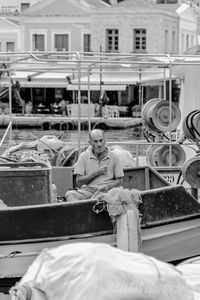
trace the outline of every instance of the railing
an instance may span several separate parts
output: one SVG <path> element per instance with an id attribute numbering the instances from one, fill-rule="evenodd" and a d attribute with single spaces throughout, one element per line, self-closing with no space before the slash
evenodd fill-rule
<path id="1" fill-rule="evenodd" d="M 141 166 L 145 164 L 151 166 L 151 165 L 147 158 L 148 151 L 151 147 L 152 146 L 163 146 L 165 145 L 171 147 L 169 146 L 178 145 L 183 146 L 183 149 L 186 153 L 186 158 L 192 155 L 195 155 L 197 150 L 197 146 L 196 146 L 195 142 L 184 142 L 186 143 L 180 145 L 178 142 L 174 141 L 168 142 L 170 141 L 154 142 L 148 142 L 144 140 L 137 141 L 133 140 L 129 140 L 119 141 L 115 140 L 117 141 L 107 141 L 107 145 L 110 146 L 119 146 L 124 149 L 129 151 L 133 157 L 134 159 L 135 166 Z M 170 162 L 169 160 L 169 165 L 159 166 L 156 167 L 160 169 L 165 168 L 167 168 L 174 169 L 182 167 L 182 164 L 178 165 L 179 166 L 174 166 L 170 164 L 171 160 Z M 77 147 L 78 149 L 78 143 L 76 142 L 66 142 L 64 143 L 75 148 Z M 81 141 L 81 146 L 85 146 L 89 143 L 85 141 Z"/>

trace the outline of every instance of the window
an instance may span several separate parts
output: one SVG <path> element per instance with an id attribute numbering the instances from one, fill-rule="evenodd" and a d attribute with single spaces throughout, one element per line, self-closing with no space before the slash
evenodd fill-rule
<path id="1" fill-rule="evenodd" d="M 189 48 L 189 35 L 187 33 L 186 38 L 186 49 Z"/>
<path id="2" fill-rule="evenodd" d="M 91 35 L 89 34 L 84 34 L 83 37 L 83 51 L 86 52 L 90 52 L 91 50 Z"/>
<path id="3" fill-rule="evenodd" d="M 119 50 L 119 30 L 117 29 L 107 29 L 106 32 L 106 51 L 109 52 L 118 52 Z"/>
<path id="4" fill-rule="evenodd" d="M 185 37 L 184 33 L 182 33 L 181 40 L 181 49 L 182 53 L 183 53 L 185 49 L 184 44 L 185 46 Z"/>
<path id="5" fill-rule="evenodd" d="M 15 48 L 14 50 L 15 46 L 14 42 L 7 42 L 6 45 L 6 51 L 9 52 L 14 52 Z"/>
<path id="6" fill-rule="evenodd" d="M 30 7 L 30 3 L 21 3 L 21 11 L 23 11 L 29 8 Z"/>
<path id="7" fill-rule="evenodd" d="M 69 49 L 69 38 L 68 34 L 55 34 L 55 43 L 54 48 L 58 51 L 68 51 Z"/>
<path id="8" fill-rule="evenodd" d="M 172 47 L 171 51 L 172 49 L 172 54 L 175 54 L 176 52 L 176 31 L 172 31 Z"/>
<path id="9" fill-rule="evenodd" d="M 44 41 L 45 39 L 44 34 L 34 34 L 33 37 L 33 51 L 44 51 L 45 49 L 44 45 Z"/>
<path id="10" fill-rule="evenodd" d="M 169 53 L 169 39 L 168 30 L 165 30 L 165 50 L 164 48 L 165 53 Z"/>
<path id="11" fill-rule="evenodd" d="M 194 37 L 195 36 L 191 35 L 191 46 L 194 46 Z"/>
<path id="12" fill-rule="evenodd" d="M 146 29 L 134 29 L 134 44 L 133 51 L 136 52 L 140 53 L 142 52 L 146 52 Z"/>

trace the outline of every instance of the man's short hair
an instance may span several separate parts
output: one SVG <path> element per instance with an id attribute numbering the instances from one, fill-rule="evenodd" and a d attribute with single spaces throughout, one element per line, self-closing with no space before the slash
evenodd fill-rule
<path id="1" fill-rule="evenodd" d="M 90 131 L 89 134 L 89 138 L 91 141 L 92 137 L 92 133 L 96 132 L 95 131 L 103 133 L 102 134 L 104 138 L 105 136 L 105 134 L 103 130 L 101 129 L 94 129 Z"/>

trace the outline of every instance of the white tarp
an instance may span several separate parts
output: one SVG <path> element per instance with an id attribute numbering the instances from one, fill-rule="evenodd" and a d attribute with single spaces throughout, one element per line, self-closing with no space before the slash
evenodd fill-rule
<path id="1" fill-rule="evenodd" d="M 184 262 L 177 266 L 177 269 L 181 271 L 183 275 L 184 278 L 187 282 L 192 288 L 194 292 L 195 296 L 195 300 L 200 300 L 200 255 L 199 257 L 193 258 L 192 258 L 189 260 Z"/>
<path id="2" fill-rule="evenodd" d="M 43 299 L 54 300 L 140 300 L 194 300 L 193 291 L 183 278 L 178 270 L 174 267 L 149 256 L 139 253 L 134 253 L 126 252 L 105 244 L 91 243 L 74 243 L 50 249 L 44 249 L 29 268 L 19 284 L 12 291 L 12 299 L 22 300 L 26 300 L 30 299 L 31 291 L 37 291 L 37 297 L 30 300 L 45 300 Z"/>

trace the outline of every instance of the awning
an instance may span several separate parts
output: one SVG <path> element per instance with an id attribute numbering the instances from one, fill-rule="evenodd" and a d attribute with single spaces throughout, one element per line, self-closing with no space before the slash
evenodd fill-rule
<path id="1" fill-rule="evenodd" d="M 20 80 L 22 81 L 19 80 L 21 88 L 22 87 L 29 88 L 33 87 L 31 88 L 65 88 L 67 87 L 67 83 L 62 82 L 48 81 L 34 81 L 28 82 L 24 81 Z"/>
<path id="2" fill-rule="evenodd" d="M 44 87 L 55 88 L 57 87 L 62 88 L 66 88 L 68 83 L 67 77 L 72 74 L 67 73 L 63 73 L 45 72 L 44 73 L 34 72 L 21 71 L 19 72 L 17 71 L 12 73 L 11 77 L 14 83 L 17 81 L 19 81 L 21 87 L 39 87 L 46 88 Z M 3 86 L 9 86 L 9 78 L 2 77 L 4 78 L 0 79 L 0 85 Z"/>
<path id="3" fill-rule="evenodd" d="M 126 86 L 125 84 L 123 85 L 102 85 L 101 87 L 102 91 L 122 91 L 126 90 Z M 67 86 L 67 90 L 73 90 L 71 91 L 76 90 L 77 92 L 78 88 L 78 85 L 76 84 L 70 84 Z M 100 89 L 100 85 L 90 85 L 90 90 L 93 91 L 99 91 Z M 83 91 L 88 91 L 88 85 L 82 85 L 81 84 L 80 89 Z"/>
<path id="4" fill-rule="evenodd" d="M 127 70 L 127 72 L 106 72 L 108 73 L 102 72 L 101 79 L 99 74 L 91 74 L 89 78 L 87 76 L 81 77 L 80 82 L 81 80 L 81 90 L 88 90 L 88 85 L 90 85 L 90 90 L 100 90 L 100 79 L 102 84 L 101 86 L 102 90 L 125 90 L 126 86 L 140 84 L 147 86 L 158 85 L 163 85 L 165 80 L 169 80 L 169 70 L 157 69 L 156 71 L 151 69 L 145 69 L 140 72 L 136 71 Z M 78 90 L 78 79 L 72 79 L 70 84 L 67 86 L 67 90 Z"/>
<path id="5" fill-rule="evenodd" d="M 165 78 L 167 81 L 169 78 L 169 70 L 159 69 L 144 69 L 141 71 L 129 69 L 127 67 L 127 71 L 120 72 L 120 70 L 108 71 L 103 71 L 101 75 L 98 73 L 94 73 L 89 76 L 81 76 L 80 80 L 81 84 L 81 90 L 88 90 L 88 85 L 90 85 L 90 90 L 100 90 L 100 81 L 103 82 L 101 86 L 102 90 L 119 91 L 125 90 L 127 86 L 132 85 L 141 84 L 146 85 L 159 85 L 163 83 Z M 17 71 L 12 73 L 11 77 L 14 82 L 19 81 L 21 87 L 26 87 L 57 88 L 67 88 L 67 90 L 78 90 L 78 78 L 74 79 L 73 80 L 72 73 L 58 72 L 39 72 Z M 9 86 L 9 78 L 4 77 L 0 79 L 0 86 Z"/>

